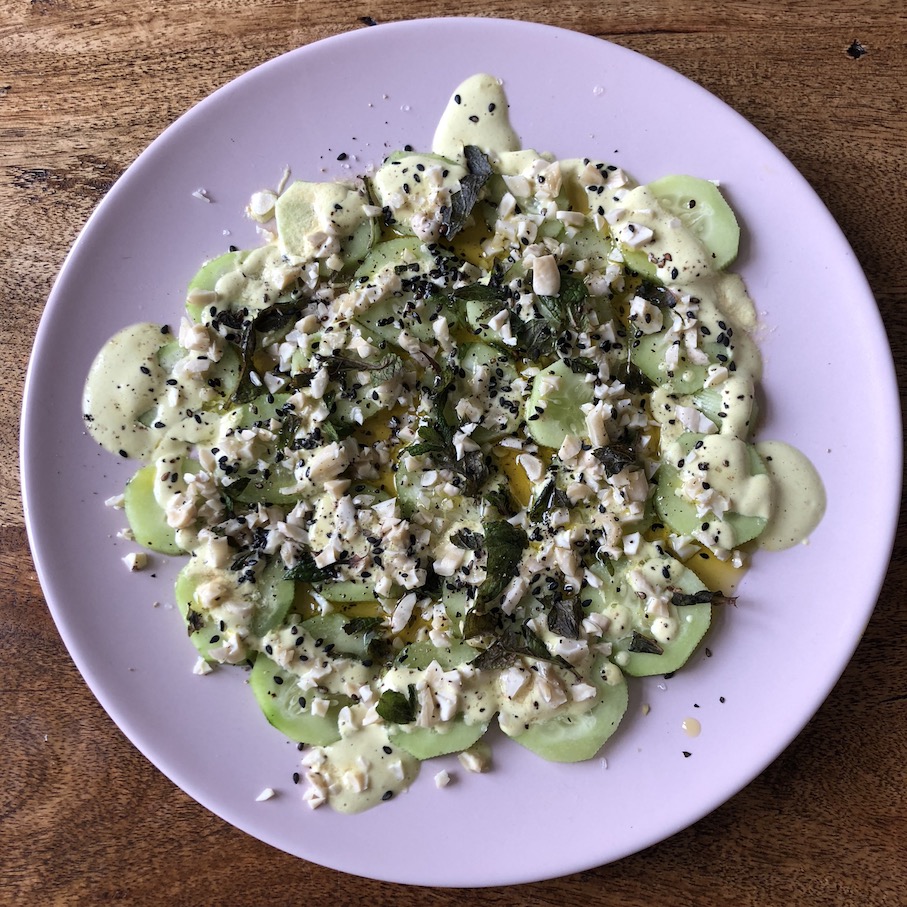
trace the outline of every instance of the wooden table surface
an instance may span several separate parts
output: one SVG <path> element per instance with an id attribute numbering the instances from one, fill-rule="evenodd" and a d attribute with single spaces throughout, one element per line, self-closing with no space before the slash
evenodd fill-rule
<path id="1" fill-rule="evenodd" d="M 907 21 L 903 0 L 641 0 L 631 6 L 611 0 L 546 2 L 354 0 L 344 9 L 328 0 L 294 3 L 277 0 L 132 0 L 0 0 L 0 411 L 4 426 L 0 464 L 0 904 L 358 904 L 453 904 L 788 905 L 907 905 L 907 552 L 901 535 L 877 609 L 854 659 L 825 705 L 790 748 L 744 791 L 695 826 L 619 864 L 524 887 L 461 891 L 408 888 L 351 877 L 282 854 L 225 824 L 182 793 L 131 746 L 88 691 L 55 630 L 32 567 L 19 496 L 16 443 L 23 378 L 42 308 L 68 248 L 105 192 L 143 148 L 168 124 L 214 89 L 272 56 L 324 37 L 399 19 L 452 14 L 515 17 L 573 28 L 640 51 L 694 79 L 746 116 L 787 155 L 817 190 L 856 249 L 887 323 L 896 362 L 904 362 L 907 321 Z M 841 428 L 865 431 L 869 463 L 873 430 L 853 416 Z"/>

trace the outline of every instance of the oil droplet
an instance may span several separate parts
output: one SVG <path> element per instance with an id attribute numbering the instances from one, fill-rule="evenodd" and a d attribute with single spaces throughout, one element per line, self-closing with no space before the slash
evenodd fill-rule
<path id="1" fill-rule="evenodd" d="M 597 97 L 601 96 L 604 92 L 604 87 L 600 85 L 594 86 L 592 91 L 593 95 Z"/>
<path id="2" fill-rule="evenodd" d="M 701 724 L 696 718 L 685 718 L 682 723 L 682 727 L 687 736 L 692 737 L 698 737 L 701 731 Z"/>

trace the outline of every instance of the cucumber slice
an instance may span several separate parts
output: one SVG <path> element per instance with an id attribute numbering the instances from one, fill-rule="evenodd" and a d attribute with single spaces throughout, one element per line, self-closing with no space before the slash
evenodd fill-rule
<path id="1" fill-rule="evenodd" d="M 647 187 L 668 214 L 678 217 L 700 242 L 714 267 L 720 270 L 732 263 L 737 256 L 739 248 L 740 228 L 734 213 L 715 184 L 707 180 L 685 175 L 669 175 L 649 183 Z M 644 276 L 652 278 L 656 276 L 657 269 L 644 250 L 624 247 L 623 252 L 626 263 L 631 269 Z"/>
<path id="2" fill-rule="evenodd" d="M 435 180 L 451 193 L 459 191 L 461 179 L 466 176 L 467 170 L 461 164 L 438 155 L 406 152 L 396 152 L 388 157 L 372 178 L 370 185 L 376 204 L 393 212 L 394 220 L 390 225 L 395 232 L 402 234 L 425 234 L 413 224 L 419 218 L 431 219 L 438 211 Z"/>
<path id="3" fill-rule="evenodd" d="M 369 198 L 363 185 L 295 181 L 278 199 L 274 208 L 281 251 L 292 258 L 307 260 L 319 260 L 321 270 L 325 272 L 354 269 L 365 257 L 378 239 L 380 228 L 376 219 L 368 216 L 364 210 Z M 335 235 L 338 247 L 335 252 L 325 253 L 320 250 L 329 230 Z M 343 263 L 341 267 L 334 267 L 327 263 L 337 256 Z"/>
<path id="4" fill-rule="evenodd" d="M 409 731 L 398 727 L 389 730 L 388 735 L 390 742 L 400 747 L 419 760 L 424 760 L 465 750 L 476 743 L 487 731 L 488 723 L 468 724 L 458 717 L 447 724 L 443 729 L 414 727 Z"/>
<path id="5" fill-rule="evenodd" d="M 194 321 L 199 323 L 202 319 L 202 314 L 206 306 L 211 304 L 207 294 L 213 293 L 218 280 L 227 273 L 238 268 L 249 253 L 246 251 L 238 250 L 225 253 L 205 263 L 199 270 L 188 284 L 186 307 L 187 314 Z"/>
<path id="6" fill-rule="evenodd" d="M 647 545 L 642 557 L 621 566 L 612 578 L 605 570 L 596 568 L 595 572 L 602 580 L 601 589 L 583 592 L 591 602 L 590 609 L 606 615 L 612 620 L 604 638 L 612 642 L 612 657 L 626 674 L 633 676 L 648 676 L 673 672 L 682 667 L 699 644 L 711 624 L 711 604 L 705 603 L 677 608 L 672 604 L 668 604 L 668 617 L 655 628 L 653 618 L 646 615 L 646 599 L 640 596 L 628 578 L 628 574 L 637 573 L 652 587 L 691 594 L 707 589 L 697 575 L 655 545 Z M 661 654 L 633 650 L 636 633 L 656 643 L 662 650 Z"/>
<path id="7" fill-rule="evenodd" d="M 223 349 L 221 357 L 217 362 L 211 362 L 205 374 L 204 393 L 215 398 L 207 400 L 183 384 L 181 388 L 184 396 L 188 398 L 186 406 L 193 409 L 215 409 L 232 396 L 238 386 L 243 367 L 241 357 L 236 347 L 232 344 L 226 344 Z M 182 348 L 178 341 L 174 340 L 162 346 L 158 353 L 158 361 L 162 368 L 172 373 L 180 361 L 193 354 Z"/>
<path id="8" fill-rule="evenodd" d="M 388 731 L 390 740 L 417 758 L 422 760 L 461 751 L 467 749 L 483 736 L 488 726 L 488 722 L 466 723 L 460 716 L 440 727 L 425 728 L 415 727 L 396 727 Z M 416 671 L 425 669 L 434 661 L 446 672 L 472 660 L 477 655 L 477 650 L 465 643 L 456 643 L 448 648 L 439 648 L 428 642 L 416 642 L 405 646 L 395 660 L 395 664 Z"/>
<path id="9" fill-rule="evenodd" d="M 293 581 L 285 579 L 286 570 L 279 556 L 271 559 L 258 576 L 255 586 L 256 603 L 251 620 L 252 633 L 260 637 L 276 628 L 283 622 L 294 602 L 295 585 Z"/>
<path id="10" fill-rule="evenodd" d="M 464 642 L 454 643 L 450 648 L 438 648 L 428 641 L 412 643 L 404 647 L 396 658 L 395 663 L 413 670 L 424 670 L 434 661 L 438 663 L 443 670 L 447 671 L 469 662 L 478 654 L 478 650 Z"/>
<path id="11" fill-rule="evenodd" d="M 301 497 L 294 493 L 286 493 L 281 490 L 296 485 L 295 477 L 290 469 L 275 460 L 279 439 L 266 445 L 262 452 L 262 458 L 272 464 L 265 473 L 255 468 L 248 473 L 238 472 L 231 475 L 239 489 L 232 493 L 229 486 L 224 487 L 228 494 L 237 501 L 248 504 L 257 503 L 292 504 Z M 229 415 L 236 430 L 246 429 L 262 425 L 267 426 L 273 418 L 281 422 L 287 414 L 284 409 L 290 395 L 285 394 L 264 395 L 238 407 Z"/>
<path id="12" fill-rule="evenodd" d="M 339 581 L 325 583 L 317 587 L 319 594 L 329 601 L 339 604 L 345 604 L 372 601 L 376 600 L 374 585 L 370 580 L 337 580 Z"/>
<path id="13" fill-rule="evenodd" d="M 705 523 L 725 523 L 731 530 L 735 547 L 755 539 L 765 528 L 768 519 L 758 516 L 746 515 L 734 512 L 726 512 L 720 521 L 712 514 L 698 517 L 696 505 L 679 493 L 682 484 L 680 470 L 670 463 L 664 462 L 659 469 L 653 498 L 656 511 L 662 521 L 678 534 L 689 535 L 698 530 Z M 746 444 L 749 475 L 743 478 L 766 475 L 766 470 L 754 446 Z M 697 443 L 713 436 L 689 433 L 681 436 L 676 443 L 678 447 L 684 454 L 689 453 Z M 739 440 L 728 438 L 729 443 L 745 444 Z"/>
<path id="14" fill-rule="evenodd" d="M 401 288 L 393 294 L 379 300 L 356 318 L 355 322 L 372 342 L 398 344 L 401 331 L 405 330 L 423 342 L 435 342 L 432 322 L 444 311 L 445 299 L 441 296 L 432 299 L 431 294 L 438 289 L 435 280 L 442 277 L 451 279 L 462 265 L 460 260 L 434 243 L 430 247 L 414 237 L 402 237 L 377 244 L 353 276 L 352 287 L 363 289 L 370 286 L 382 286 L 392 273 L 401 279 Z"/>
<path id="15" fill-rule="evenodd" d="M 191 562 L 181 570 L 176 579 L 174 592 L 177 607 L 187 624 L 189 631 L 189 638 L 199 653 L 206 661 L 217 662 L 210 654 L 210 648 L 220 644 L 220 624 L 209 613 L 197 605 L 195 594 L 197 586 L 204 576 L 190 570 L 192 566 Z M 193 614 L 190 622 L 190 610 Z"/>
<path id="16" fill-rule="evenodd" d="M 317 639 L 323 640 L 324 646 L 333 645 L 332 654 L 337 657 L 347 656 L 360 660 L 368 657 L 368 648 L 363 635 L 347 633 L 344 629 L 351 619 L 342 614 L 335 613 L 310 618 L 302 622 L 301 627 L 303 631 Z"/>
<path id="17" fill-rule="evenodd" d="M 535 378 L 532 389 L 526 401 L 524 416 L 529 434 L 538 444 L 558 450 L 568 434 L 583 437 L 588 435 L 582 405 L 593 401 L 594 393 L 592 385 L 585 381 L 585 375 L 574 373 L 562 359 L 542 370 Z M 543 393 L 548 375 L 558 382 L 557 389 Z"/>
<path id="18" fill-rule="evenodd" d="M 296 682 L 296 676 L 284 670 L 264 654 L 259 653 L 249 679 L 249 684 L 261 710 L 271 725 L 291 740 L 315 746 L 326 746 L 341 739 L 337 722 L 339 710 L 350 701 L 342 696 L 331 697 L 331 704 L 326 715 L 322 716 L 312 714 L 311 705 L 316 696 L 314 691 L 302 691 Z"/>
<path id="19" fill-rule="evenodd" d="M 565 251 L 562 261 L 574 263 L 581 260 L 589 261 L 591 266 L 601 270 L 607 267 L 609 257 L 613 248 L 613 240 L 608 236 L 597 230 L 593 224 L 589 223 L 580 228 L 572 235 L 565 235 L 563 240 Z"/>
<path id="20" fill-rule="evenodd" d="M 156 471 L 155 466 L 151 464 L 140 468 L 126 485 L 124 493 L 124 508 L 127 519 L 136 541 L 145 547 L 162 554 L 178 554 L 184 550 L 177 544 L 175 531 L 167 522 L 165 511 L 157 501 L 154 494 Z"/>
<path id="21" fill-rule="evenodd" d="M 509 435 L 515 434 L 522 418 L 521 407 L 522 398 L 519 389 L 519 375 L 508 356 L 483 343 L 472 343 L 460 347 L 460 369 L 451 401 L 448 406 L 451 424 L 457 424 L 461 421 L 455 413 L 456 402 L 462 399 L 470 401 L 476 413 L 468 416 L 467 421 L 479 423 L 470 437 L 480 444 L 491 443 Z"/>
<path id="22" fill-rule="evenodd" d="M 740 229 L 734 212 L 714 183 L 700 178 L 684 175 L 667 175 L 648 184 L 649 188 L 668 212 L 677 217 L 696 235 L 710 253 L 715 267 L 722 270 L 736 258 L 739 249 Z"/>
<path id="23" fill-rule="evenodd" d="M 627 709 L 628 695 L 626 680 L 616 666 L 608 663 L 606 659 L 598 659 L 593 667 L 592 675 L 594 684 L 598 691 L 598 699 L 590 709 L 555 717 L 531 726 L 519 734 L 511 736 L 514 741 L 545 759 L 553 762 L 570 763 L 592 759 L 615 730 Z M 616 681 L 610 684 L 606 677 Z"/>
<path id="24" fill-rule="evenodd" d="M 630 344 L 629 360 L 650 380 L 676 394 L 692 393 L 701 389 L 707 376 L 707 367 L 690 362 L 684 348 L 681 347 L 677 364 L 673 369 L 668 370 L 665 357 L 672 341 L 667 340 L 669 333 L 666 330 L 636 338 Z"/>

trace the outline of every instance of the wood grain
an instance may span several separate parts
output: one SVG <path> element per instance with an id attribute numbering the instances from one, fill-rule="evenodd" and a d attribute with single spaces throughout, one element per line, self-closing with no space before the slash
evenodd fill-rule
<path id="1" fill-rule="evenodd" d="M 511 904 L 732 905 L 901 905 L 907 902 L 907 609 L 903 608 L 907 560 L 901 525 L 881 599 L 852 663 L 822 709 L 787 751 L 748 788 L 691 829 L 618 864 L 537 885 L 463 892 L 409 888 L 352 878 L 284 855 L 226 825 L 176 789 L 125 740 L 86 688 L 55 631 L 30 561 L 18 489 L 17 432 L 23 377 L 41 310 L 67 250 L 98 201 L 148 142 L 186 109 L 238 74 L 291 48 L 376 21 L 439 15 L 513 16 L 572 28 L 634 48 L 688 75 L 746 116 L 782 150 L 811 182 L 853 245 L 886 320 L 904 394 L 907 335 L 907 52 L 907 23 L 902 0 L 827 3 L 816 0 L 618 2 L 567 0 L 561 4 L 415 0 L 338 3 L 211 0 L 118 3 L 111 0 L 0 0 L 0 310 L 2 314 L 0 468 L 0 904 L 327 904 Z M 865 431 L 870 464 L 873 432 L 854 413 L 853 430 Z M 868 51 L 856 60 L 845 51 L 856 38 Z"/>

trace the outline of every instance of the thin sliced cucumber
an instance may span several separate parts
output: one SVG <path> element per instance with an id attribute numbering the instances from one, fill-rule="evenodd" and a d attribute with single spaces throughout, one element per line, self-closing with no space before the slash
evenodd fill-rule
<path id="1" fill-rule="evenodd" d="M 260 637 L 279 626 L 284 620 L 293 604 L 295 587 L 294 582 L 285 578 L 286 571 L 280 557 L 275 557 L 263 568 L 256 581 L 255 592 L 256 602 L 251 621 L 252 632 Z"/>
<path id="2" fill-rule="evenodd" d="M 304 632 L 323 642 L 323 646 L 332 646 L 331 652 L 334 657 L 342 657 L 347 656 L 357 659 L 368 658 L 368 646 L 363 636 L 355 633 L 347 633 L 344 628 L 350 623 L 350 619 L 342 614 L 336 613 L 309 618 L 300 625 Z"/>
<path id="3" fill-rule="evenodd" d="M 694 393 L 701 390 L 708 375 L 708 365 L 695 363 L 690 360 L 685 347 L 679 346 L 677 365 L 669 369 L 666 360 L 667 351 L 677 339 L 671 333 L 668 326 L 661 331 L 637 337 L 630 343 L 629 360 L 653 382 L 668 389 L 671 393 L 684 394 Z M 733 359 L 733 350 L 720 344 L 710 342 L 702 344 L 702 350 L 709 358 L 710 363 L 721 361 L 727 363 Z M 718 356 L 724 357 L 719 361 Z"/>
<path id="4" fill-rule="evenodd" d="M 532 725 L 511 738 L 517 743 L 549 761 L 565 763 L 584 761 L 592 758 L 617 728 L 626 710 L 628 702 L 628 693 L 626 681 L 619 670 L 605 659 L 599 659 L 593 668 L 592 674 L 593 682 L 598 691 L 598 697 L 593 706 L 585 711 L 570 712 Z"/>
<path id="5" fill-rule="evenodd" d="M 739 248 L 740 230 L 735 214 L 715 184 L 707 180 L 685 175 L 669 175 L 649 183 L 647 187 L 667 213 L 680 219 L 702 245 L 713 267 L 720 270 L 732 263 L 737 256 Z M 647 277 L 656 277 L 657 267 L 643 249 L 624 248 L 625 262 L 636 272 Z"/>
<path id="6" fill-rule="evenodd" d="M 174 592 L 177 607 L 187 624 L 189 638 L 199 653 L 206 661 L 217 662 L 210 654 L 211 648 L 221 644 L 220 637 L 221 629 L 218 621 L 213 618 L 210 613 L 198 606 L 196 598 L 196 590 L 204 575 L 191 571 L 192 564 L 190 561 L 179 573 L 176 580 Z"/>
<path id="7" fill-rule="evenodd" d="M 163 554 L 181 554 L 183 550 L 177 543 L 175 530 L 168 524 L 165 511 L 156 500 L 154 491 L 156 471 L 155 466 L 151 464 L 140 468 L 126 485 L 124 496 L 124 507 L 126 516 L 136 541 L 145 547 Z"/>
<path id="8" fill-rule="evenodd" d="M 186 304 L 187 313 L 193 321 L 198 322 L 202 321 L 202 313 L 206 306 L 211 304 L 206 295 L 214 292 L 218 280 L 227 273 L 239 267 L 244 259 L 250 253 L 242 250 L 238 250 L 225 253 L 207 262 L 202 266 L 189 283 Z"/>
<path id="9" fill-rule="evenodd" d="M 695 504 L 679 493 L 682 484 L 680 470 L 671 463 L 665 462 L 659 468 L 653 499 L 656 511 L 661 520 L 676 533 L 689 535 L 700 529 L 704 523 L 723 522 L 729 526 L 733 534 L 734 548 L 756 538 L 764 530 L 767 521 L 764 517 L 741 514 L 731 511 L 724 514 L 719 522 L 712 513 L 699 517 Z M 746 445 L 750 475 L 742 478 L 766 475 L 766 470 L 754 446 Z M 689 453 L 696 443 L 712 436 L 689 433 L 681 436 L 676 443 L 683 453 Z"/>
<path id="10" fill-rule="evenodd" d="M 407 152 L 398 152 L 389 156 L 371 179 L 370 185 L 376 204 L 393 212 L 394 219 L 389 225 L 396 233 L 427 235 L 413 223 L 420 218 L 432 218 L 438 211 L 435 180 L 452 193 L 460 189 L 460 180 L 468 173 L 463 165 L 439 155 Z"/>
<path id="11" fill-rule="evenodd" d="M 451 646 L 446 648 L 440 648 L 427 641 L 412 643 L 404 647 L 396 658 L 395 663 L 413 670 L 424 670 L 433 662 L 437 662 L 443 671 L 447 671 L 469 662 L 478 654 L 478 650 L 463 642 L 455 643 Z"/>
<path id="12" fill-rule="evenodd" d="M 408 731 L 398 726 L 388 731 L 388 735 L 391 743 L 397 745 L 418 759 L 423 760 L 466 750 L 477 742 L 485 733 L 489 723 L 468 724 L 458 717 L 440 728 L 426 728 L 414 727 Z"/>
<path id="13" fill-rule="evenodd" d="M 604 570 L 595 569 L 602 582 L 600 590 L 590 589 L 584 593 L 591 601 L 590 609 L 610 617 L 610 625 L 603 638 L 612 642 L 612 657 L 626 674 L 633 676 L 646 676 L 669 673 L 682 667 L 699 644 L 709 627 L 711 618 L 711 605 L 707 603 L 678 607 L 668 603 L 666 619 L 647 615 L 647 600 L 638 593 L 628 575 L 637 573 L 650 587 L 692 594 L 707 588 L 695 574 L 656 545 L 647 545 L 644 556 L 619 566 L 613 577 Z M 653 651 L 635 651 L 650 646 Z M 662 651 L 655 655 L 656 648 Z"/>
<path id="14" fill-rule="evenodd" d="M 259 653 L 249 679 L 249 685 L 263 713 L 271 725 L 291 740 L 315 746 L 326 746 L 341 739 L 337 721 L 339 710 L 350 701 L 342 696 L 332 697 L 327 713 L 323 716 L 312 714 L 312 703 L 318 695 L 313 691 L 302 691 L 296 681 L 296 676 L 284 670 L 266 655 Z"/>
<path id="15" fill-rule="evenodd" d="M 366 336 L 376 344 L 385 343 L 399 344 L 401 331 L 405 330 L 423 342 L 435 342 L 433 323 L 444 311 L 445 298 L 441 296 L 434 298 L 425 294 L 437 289 L 433 282 L 438 275 L 457 271 L 462 262 L 437 246 L 430 247 L 414 237 L 402 237 L 377 244 L 355 273 L 352 287 L 382 286 L 393 275 L 400 279 L 400 288 L 372 305 L 356 318 L 356 322 Z"/>
<path id="16" fill-rule="evenodd" d="M 516 432 L 521 420 L 521 394 L 518 388 L 519 375 L 508 356 L 483 343 L 472 343 L 460 347 L 460 370 L 449 406 L 452 424 L 457 424 L 461 421 L 455 412 L 456 403 L 464 398 L 472 404 L 463 420 L 478 423 L 471 436 L 479 444 L 491 443 Z"/>
<path id="17" fill-rule="evenodd" d="M 233 394 L 238 386 L 242 370 L 242 359 L 236 347 L 232 344 L 226 344 L 219 360 L 209 364 L 205 373 L 204 391 L 215 399 L 204 399 L 183 384 L 182 390 L 185 396 L 189 396 L 191 400 L 190 406 L 195 409 L 216 409 Z M 199 355 L 181 348 L 178 341 L 174 340 L 162 346 L 158 353 L 158 361 L 163 368 L 172 373 L 181 360 Z"/>
<path id="18" fill-rule="evenodd" d="M 668 212 L 677 217 L 698 237 L 711 255 L 714 267 L 724 269 L 736 258 L 739 246 L 740 230 L 735 214 L 715 184 L 707 180 L 686 175 L 667 175 L 648 184 L 649 188 Z"/>
<path id="19" fill-rule="evenodd" d="M 596 229 L 594 225 L 590 223 L 580 228 L 572 235 L 566 235 L 562 240 L 566 249 L 563 261 L 574 262 L 581 260 L 586 260 L 594 267 L 602 270 L 607 267 L 609 257 L 613 248 L 613 239 Z"/>
<path id="20" fill-rule="evenodd" d="M 592 385 L 587 382 L 583 374 L 574 373 L 566 362 L 559 360 L 543 370 L 535 377 L 532 389 L 527 399 L 524 416 L 526 420 L 528 432 L 538 444 L 555 449 L 559 448 L 568 434 L 586 438 L 588 434 L 582 405 L 593 402 L 594 394 Z M 549 377 L 557 384 L 556 389 L 546 390 L 550 386 Z"/>
<path id="21" fill-rule="evenodd" d="M 296 181 L 279 197 L 275 206 L 275 214 L 281 250 L 292 258 L 307 260 L 318 259 L 323 271 L 353 270 L 366 256 L 378 238 L 380 229 L 377 220 L 366 213 L 367 195 L 363 185 Z M 339 247 L 327 255 L 320 248 L 328 238 L 328 231 L 333 233 Z M 343 263 L 335 268 L 332 263 L 335 259 Z"/>

